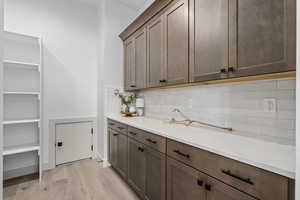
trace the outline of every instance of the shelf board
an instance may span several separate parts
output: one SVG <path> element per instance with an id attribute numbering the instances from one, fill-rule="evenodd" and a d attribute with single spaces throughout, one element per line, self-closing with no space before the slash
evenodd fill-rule
<path id="1" fill-rule="evenodd" d="M 39 69 L 40 64 L 36 63 L 23 62 L 11 60 L 4 60 L 4 66 L 11 67 L 25 68 L 30 69 Z"/>
<path id="2" fill-rule="evenodd" d="M 32 123 L 40 122 L 40 119 L 30 119 L 26 120 L 17 120 L 3 121 L 3 125 L 17 124 Z"/>
<path id="3" fill-rule="evenodd" d="M 7 40 L 11 40 L 25 43 L 34 44 L 39 44 L 39 42 L 40 38 L 37 36 L 29 35 L 21 33 L 19 33 L 8 31 L 4 31 L 4 38 Z"/>
<path id="4" fill-rule="evenodd" d="M 17 154 L 29 152 L 35 151 L 39 151 L 40 150 L 40 146 L 37 144 L 30 144 L 26 145 L 22 145 L 9 147 L 4 148 L 3 155 L 4 156 L 12 155 Z"/>
<path id="5" fill-rule="evenodd" d="M 40 92 L 19 92 L 5 91 L 4 94 L 9 95 L 40 95 Z"/>

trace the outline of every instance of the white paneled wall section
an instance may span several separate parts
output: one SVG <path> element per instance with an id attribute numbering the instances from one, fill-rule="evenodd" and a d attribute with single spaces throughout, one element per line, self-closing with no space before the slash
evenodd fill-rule
<path id="1" fill-rule="evenodd" d="M 42 91 L 42 42 L 40 37 L 25 35 L 19 33 L 5 32 L 4 36 L 4 94 L 4 106 L 3 110 L 4 116 L 4 149 L 3 153 L 4 159 L 4 178 L 7 179 L 34 173 L 40 171 L 40 180 L 42 176 L 41 160 L 42 132 Z"/>

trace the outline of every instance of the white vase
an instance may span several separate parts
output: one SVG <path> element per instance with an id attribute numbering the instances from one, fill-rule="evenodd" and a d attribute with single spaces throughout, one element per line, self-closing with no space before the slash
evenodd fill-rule
<path id="1" fill-rule="evenodd" d="M 135 106 L 130 106 L 129 111 L 129 112 L 133 113 L 137 111 L 136 110 Z"/>

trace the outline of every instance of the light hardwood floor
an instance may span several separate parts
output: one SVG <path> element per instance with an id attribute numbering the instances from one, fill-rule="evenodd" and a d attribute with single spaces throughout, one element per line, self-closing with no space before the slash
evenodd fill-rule
<path id="1" fill-rule="evenodd" d="M 38 180 L 35 180 L 15 185 L 8 186 L 4 188 L 4 200 L 138 200 L 138 198 L 135 194 L 119 176 L 110 168 L 103 168 L 101 163 L 94 160 L 83 160 L 67 165 L 58 167 L 58 168 L 44 172 L 43 183 L 39 184 Z"/>

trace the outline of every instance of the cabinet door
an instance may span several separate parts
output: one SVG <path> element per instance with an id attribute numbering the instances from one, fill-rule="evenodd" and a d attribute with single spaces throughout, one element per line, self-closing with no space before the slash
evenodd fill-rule
<path id="1" fill-rule="evenodd" d="M 135 68 L 134 63 L 135 65 L 134 56 L 134 43 L 133 39 L 129 38 L 124 43 L 124 67 L 125 65 L 124 72 L 124 80 L 125 90 L 130 90 L 134 88 L 135 84 Z"/>
<path id="2" fill-rule="evenodd" d="M 116 168 L 123 178 L 127 178 L 127 167 L 128 162 L 127 145 L 127 136 L 123 135 L 124 134 L 119 134 L 117 137 L 117 166 Z"/>
<path id="3" fill-rule="evenodd" d="M 205 184 L 204 187 L 206 191 L 207 200 L 256 200 L 256 199 L 229 186 L 213 178 L 209 177 L 208 176 Z"/>
<path id="4" fill-rule="evenodd" d="M 134 37 L 134 62 L 135 60 L 134 66 L 134 70 L 133 75 L 134 73 L 135 79 L 134 77 L 135 83 L 130 87 L 133 89 L 141 89 L 146 87 L 146 81 L 147 63 L 146 56 L 147 51 L 146 42 L 146 29 L 142 29 L 137 32 Z"/>
<path id="5" fill-rule="evenodd" d="M 109 159 L 110 163 L 112 166 L 112 167 L 116 168 L 117 166 L 117 160 L 118 144 L 118 140 L 117 138 L 118 134 L 114 131 L 110 129 L 108 130 L 109 134 Z"/>
<path id="6" fill-rule="evenodd" d="M 164 29 L 165 35 L 165 70 L 164 74 L 166 83 L 168 85 L 185 83 L 188 82 L 188 77 L 189 65 L 188 56 L 189 38 L 188 34 L 189 30 L 189 11 L 188 0 L 180 0 L 166 11 L 164 15 L 165 25 L 165 31 Z"/>
<path id="7" fill-rule="evenodd" d="M 160 86 L 160 82 L 163 78 L 164 62 L 164 57 L 163 53 L 164 53 L 163 49 L 164 51 L 163 24 L 163 17 L 159 17 L 150 23 L 147 27 L 147 37 L 148 37 L 147 41 L 148 54 L 147 52 L 148 57 L 147 70 L 147 77 L 148 87 L 156 87 Z"/>
<path id="8" fill-rule="evenodd" d="M 146 169 L 145 173 L 146 179 L 145 192 L 145 196 L 147 200 L 165 200 L 166 198 L 165 190 L 166 184 L 165 171 L 166 171 L 165 167 L 166 157 L 165 155 L 159 152 L 148 147 L 145 152 L 146 160 Z"/>
<path id="9" fill-rule="evenodd" d="M 144 196 L 145 186 L 145 166 L 146 168 L 145 161 L 145 152 L 144 146 L 140 143 L 132 139 L 128 139 L 128 181 L 129 183 L 133 188 L 141 197 Z"/>
<path id="10" fill-rule="evenodd" d="M 206 196 L 204 188 L 205 175 L 201 174 L 196 170 L 190 167 L 171 158 L 167 158 L 167 200 L 181 200 L 185 199 L 190 200 L 205 200 Z M 219 199 L 222 200 L 224 199 Z"/>
<path id="11" fill-rule="evenodd" d="M 229 64 L 229 60 L 228 53 L 229 49 L 228 45 L 229 39 L 229 0 L 215 0 L 211 1 L 207 0 L 193 0 L 191 3 L 191 7 L 190 46 L 190 56 L 191 60 L 190 67 L 190 81 L 192 82 L 214 80 L 227 77 L 226 72 Z M 220 73 L 222 68 L 225 73 Z"/>
<path id="12" fill-rule="evenodd" d="M 237 0 L 237 9 L 234 29 L 237 29 L 237 38 L 233 41 L 237 41 L 237 54 L 236 63 L 232 63 L 233 66 L 237 66 L 236 76 L 244 76 L 260 74 L 295 70 L 295 24 L 296 14 L 295 16 L 296 5 L 295 0 Z"/>

